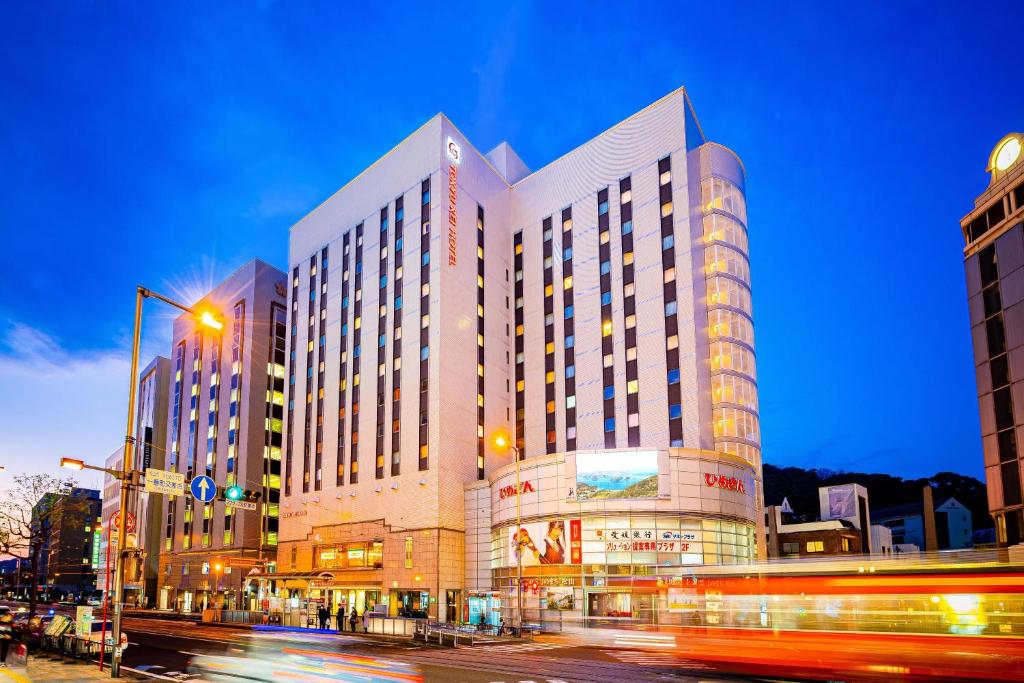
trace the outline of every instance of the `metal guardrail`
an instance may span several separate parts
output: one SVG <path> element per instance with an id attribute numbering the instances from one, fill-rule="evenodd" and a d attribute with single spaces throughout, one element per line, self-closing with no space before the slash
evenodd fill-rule
<path id="1" fill-rule="evenodd" d="M 475 625 L 460 625 L 422 620 L 417 622 L 413 638 L 444 646 L 457 647 L 461 644 L 471 646 L 501 642 L 505 642 L 506 637 L 498 636 L 494 627 L 488 627 L 482 629 Z M 521 630 L 510 628 L 509 638 L 532 640 L 532 631 L 528 629 Z"/>

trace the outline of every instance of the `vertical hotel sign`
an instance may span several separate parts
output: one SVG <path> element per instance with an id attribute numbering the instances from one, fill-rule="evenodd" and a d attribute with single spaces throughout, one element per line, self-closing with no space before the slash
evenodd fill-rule
<path id="1" fill-rule="evenodd" d="M 461 160 L 461 150 L 459 146 L 452 138 L 448 136 L 446 147 L 449 160 L 448 187 L 449 204 L 448 213 L 448 264 L 452 266 L 456 265 L 457 259 L 457 168 Z"/>

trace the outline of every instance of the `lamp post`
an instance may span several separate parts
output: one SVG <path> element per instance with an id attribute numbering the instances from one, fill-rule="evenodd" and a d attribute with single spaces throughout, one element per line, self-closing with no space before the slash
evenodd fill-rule
<path id="1" fill-rule="evenodd" d="M 505 433 L 499 433 L 494 438 L 494 445 L 501 449 L 508 448 L 514 453 L 516 465 L 516 483 L 515 487 L 516 505 L 516 525 L 515 534 L 517 561 L 517 614 L 519 633 L 521 637 L 522 632 L 523 610 L 523 602 L 522 595 L 523 591 L 522 578 L 522 541 L 520 535 L 522 530 L 521 517 L 521 486 L 520 482 L 521 472 L 521 451 Z"/>
<path id="2" fill-rule="evenodd" d="M 111 658 L 111 678 L 120 677 L 120 648 L 125 562 L 125 544 L 127 535 L 128 499 L 131 489 L 139 485 L 139 472 L 133 469 L 135 413 L 138 383 L 137 378 L 138 372 L 143 301 L 147 298 L 157 299 L 195 317 L 197 324 L 216 330 L 223 329 L 223 324 L 211 310 L 199 311 L 154 292 L 139 285 L 136 291 L 132 352 L 130 366 L 130 377 L 126 431 L 122 472 L 113 475 L 121 481 L 121 493 L 119 503 L 119 517 L 122 521 L 117 530 L 118 550 L 116 557 L 114 583 L 114 609 L 112 635 L 114 645 Z M 78 469 L 99 469 L 108 473 L 106 469 L 87 466 L 81 461 L 62 459 L 62 466 Z"/>

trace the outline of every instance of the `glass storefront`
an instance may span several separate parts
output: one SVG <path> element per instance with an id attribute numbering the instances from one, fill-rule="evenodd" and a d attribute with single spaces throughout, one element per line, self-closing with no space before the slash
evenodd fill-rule
<path id="1" fill-rule="evenodd" d="M 546 630 L 559 630 L 570 625 L 612 625 L 620 621 L 645 624 L 658 624 L 666 613 L 667 587 L 678 582 L 702 565 L 747 564 L 755 559 L 755 527 L 748 523 L 664 514 L 589 516 L 531 523 L 495 529 L 492 535 L 493 580 L 504 603 L 499 607 L 508 624 L 515 623 L 520 597 L 517 593 L 519 552 L 522 560 L 521 597 L 524 623 L 537 625 Z M 562 546 L 566 550 L 561 562 L 545 561 L 558 557 Z M 543 534 L 557 526 L 565 532 Z"/>
<path id="2" fill-rule="evenodd" d="M 492 567 L 515 567 L 518 563 L 516 552 L 517 544 L 522 550 L 524 566 L 569 564 L 594 566 L 589 573 L 608 573 L 600 566 L 617 565 L 690 565 L 747 564 L 755 558 L 755 527 L 746 523 L 673 515 L 618 515 L 614 516 L 584 516 L 580 518 L 525 524 L 517 535 L 514 527 L 500 527 L 492 532 Z M 558 523 L 568 531 L 560 532 L 561 538 L 552 542 L 545 530 Z M 558 561 L 547 561 L 554 556 Z"/>

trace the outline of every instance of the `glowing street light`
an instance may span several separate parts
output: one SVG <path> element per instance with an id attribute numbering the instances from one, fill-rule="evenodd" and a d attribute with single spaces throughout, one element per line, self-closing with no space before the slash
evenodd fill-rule
<path id="1" fill-rule="evenodd" d="M 82 471 L 86 466 L 84 461 L 77 459 L 62 457 L 60 461 L 60 467 L 63 468 Z"/>
<path id="2" fill-rule="evenodd" d="M 521 532 L 522 528 L 521 505 L 521 487 L 520 483 L 521 471 L 521 451 L 512 441 L 508 434 L 502 431 L 495 434 L 492 439 L 494 446 L 500 450 L 510 449 L 514 453 L 516 462 L 516 515 L 517 519 L 515 532 L 517 561 L 517 606 L 519 635 L 521 636 L 523 607 L 522 596 L 523 591 L 522 582 L 522 561 Z"/>
<path id="3" fill-rule="evenodd" d="M 117 475 L 121 482 L 120 509 L 120 519 L 128 519 L 129 490 L 138 485 L 138 472 L 133 469 L 135 439 L 133 433 L 135 429 L 135 414 L 137 397 L 140 345 L 143 302 L 147 298 L 155 298 L 190 315 L 199 325 L 218 331 L 223 328 L 223 323 L 213 310 L 198 311 L 139 285 L 136 290 L 136 302 L 134 316 L 133 342 L 130 369 L 130 377 L 126 431 L 123 460 L 123 471 Z M 114 576 L 114 591 L 113 640 L 119 644 L 122 631 L 122 606 L 124 586 L 126 535 L 126 524 L 118 526 L 118 550 Z M 120 677 L 121 651 L 116 646 L 111 657 L 111 678 Z M 202 358 L 202 336 L 200 336 L 199 354 Z"/>
<path id="4" fill-rule="evenodd" d="M 198 317 L 199 323 L 205 326 L 218 331 L 223 329 L 224 324 L 221 320 L 217 318 L 215 314 L 208 310 L 202 312 Z"/>

